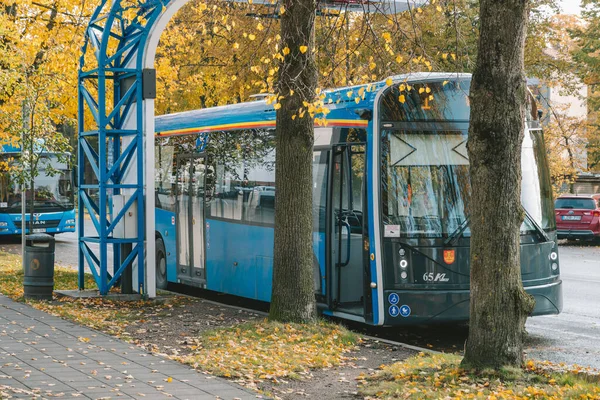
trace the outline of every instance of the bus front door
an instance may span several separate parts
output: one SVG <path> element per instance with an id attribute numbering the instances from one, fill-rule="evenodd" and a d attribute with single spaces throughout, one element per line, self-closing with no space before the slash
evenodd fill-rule
<path id="1" fill-rule="evenodd" d="M 178 157 L 177 162 L 177 213 L 178 281 L 197 286 L 203 286 L 206 282 L 205 259 L 205 191 L 207 166 L 205 157 L 201 154 L 185 154 Z"/>
<path id="2" fill-rule="evenodd" d="M 329 307 L 334 310 L 363 317 L 365 313 L 365 276 L 366 266 L 363 245 L 363 224 L 363 218 L 364 192 L 365 146 L 360 144 L 349 144 L 342 146 L 335 146 L 332 151 L 329 188 L 330 192 L 328 198 L 330 202 L 328 215 L 329 223 L 329 247 L 331 254 L 327 277 L 327 287 Z"/>

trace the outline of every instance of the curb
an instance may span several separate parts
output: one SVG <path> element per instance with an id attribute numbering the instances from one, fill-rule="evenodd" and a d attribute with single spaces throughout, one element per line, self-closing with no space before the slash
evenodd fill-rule
<path id="1" fill-rule="evenodd" d="M 363 334 L 356 333 L 361 337 L 374 341 L 378 341 L 383 343 L 400 347 L 419 352 L 422 352 L 432 354 L 442 354 L 442 352 L 426 348 L 424 348 L 404 343 L 391 340 Z M 268 318 L 268 313 L 261 311 L 226 304 L 189 295 L 180 294 L 175 292 L 164 290 L 166 292 L 202 301 L 211 304 L 232 309 L 239 310 L 264 316 Z"/>

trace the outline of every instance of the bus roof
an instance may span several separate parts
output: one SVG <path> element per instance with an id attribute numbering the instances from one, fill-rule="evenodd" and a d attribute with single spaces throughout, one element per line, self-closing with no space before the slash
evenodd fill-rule
<path id="1" fill-rule="evenodd" d="M 21 147 L 19 146 L 14 146 L 10 144 L 3 144 L 5 145 L 0 145 L 0 154 L 20 154 L 21 152 Z M 56 152 L 51 152 L 43 150 L 41 151 L 36 151 L 40 149 L 35 149 L 37 154 L 40 154 L 48 156 L 51 155 L 58 154 L 60 153 Z M 72 153 L 68 151 L 66 151 L 59 154 L 63 154 L 70 156 L 72 155 Z"/>
<path id="2" fill-rule="evenodd" d="M 3 153 L 16 153 L 21 152 L 21 148 L 18 146 L 14 146 L 10 144 L 5 144 L 1 146 L 0 147 L 0 152 Z"/>
<path id="3" fill-rule="evenodd" d="M 158 116 L 155 123 L 155 130 L 158 136 L 171 136 L 224 130 L 263 128 L 275 127 L 276 114 L 272 104 L 267 104 L 266 100 L 254 101 Z M 355 110 L 362 109 L 372 109 L 377 94 L 386 86 L 386 80 L 373 83 L 326 90 L 324 102 L 331 111 L 327 118 L 328 125 L 339 126 L 367 126 L 368 121 L 362 120 Z M 412 83 L 433 81 L 469 79 L 471 74 L 457 73 L 423 72 L 391 76 L 394 83 Z"/>

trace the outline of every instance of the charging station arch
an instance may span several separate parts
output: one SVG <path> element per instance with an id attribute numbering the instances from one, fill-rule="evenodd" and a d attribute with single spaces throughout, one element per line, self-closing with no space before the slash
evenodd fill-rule
<path id="1" fill-rule="evenodd" d="M 128 265 L 136 267 L 133 275 L 134 291 L 151 298 L 156 296 L 155 273 L 155 253 L 154 142 L 155 78 L 154 61 L 160 36 L 175 13 L 190 0 L 103 0 L 94 12 L 87 28 L 79 64 L 78 85 L 78 248 L 79 288 L 84 290 L 84 275 L 86 263 L 92 273 L 101 295 L 106 295 L 119 279 Z M 320 6 L 350 11 L 392 13 L 404 11 L 423 2 L 422 0 L 324 0 Z M 108 245 L 114 245 L 113 274 L 108 271 Z M 86 233 L 83 215 L 88 212 L 95 232 Z M 122 245 L 131 245 L 131 252 L 121 260 L 119 250 L 115 250 Z M 92 172 L 92 183 L 86 182 L 86 170 Z M 118 199 L 119 209 L 108 211 L 114 205 L 112 199 Z M 253 3 L 272 4 L 270 0 L 258 0 Z M 224 0 L 241 2 L 246 0 Z"/>
<path id="2" fill-rule="evenodd" d="M 169 21 L 189 0 L 151 0 L 144 3 L 104 0 L 96 9 L 88 26 L 79 66 L 78 89 L 78 207 L 79 215 L 89 214 L 93 227 L 91 234 L 85 231 L 84 218 L 78 218 L 79 288 L 84 289 L 84 271 L 87 264 L 102 295 L 106 295 L 129 264 L 138 265 L 133 275 L 134 291 L 149 297 L 156 297 L 155 272 L 155 232 L 154 213 L 155 205 L 154 192 L 154 111 L 155 85 L 154 62 L 159 39 Z M 119 256 L 120 251 L 115 250 L 112 275 L 108 270 L 108 246 L 112 245 L 116 248 L 123 244 L 131 244 L 131 253 L 122 261 Z M 120 198 L 120 208 L 114 213 L 107 210 L 113 205 L 109 198 Z M 86 183 L 86 169 L 93 172 L 92 183 Z M 97 148 L 93 144 L 97 139 Z"/>

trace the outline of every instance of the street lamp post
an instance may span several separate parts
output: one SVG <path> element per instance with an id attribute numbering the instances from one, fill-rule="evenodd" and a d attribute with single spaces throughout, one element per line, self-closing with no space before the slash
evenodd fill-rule
<path id="1" fill-rule="evenodd" d="M 25 225 L 26 202 L 26 198 L 25 185 L 23 181 L 21 189 L 21 246 L 22 264 L 23 270 L 25 267 L 25 231 L 26 223 Z M 21 129 L 21 155 L 20 159 L 22 167 L 24 168 L 24 152 L 25 140 L 24 142 L 25 136 L 25 129 Z"/>

